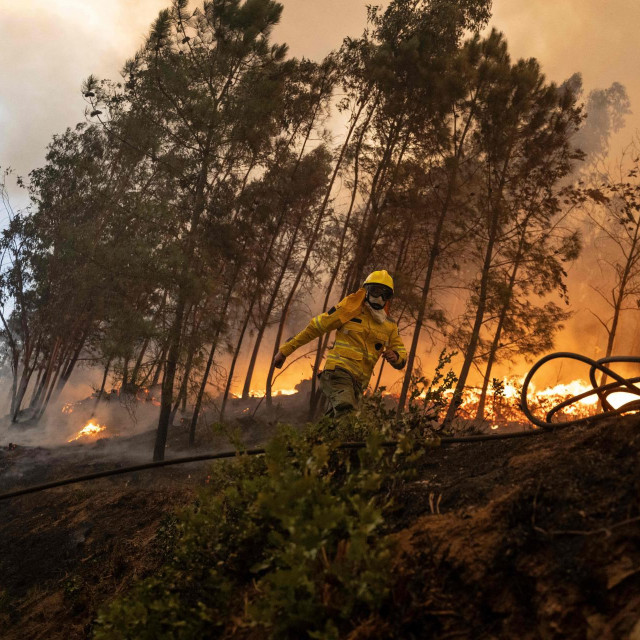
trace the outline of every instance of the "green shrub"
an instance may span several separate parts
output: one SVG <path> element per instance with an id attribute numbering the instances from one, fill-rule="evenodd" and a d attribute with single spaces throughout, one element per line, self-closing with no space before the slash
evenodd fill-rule
<path id="1" fill-rule="evenodd" d="M 215 466 L 209 487 L 202 491 L 195 507 L 180 514 L 173 558 L 157 575 L 138 584 L 131 592 L 120 597 L 99 615 L 94 636 L 99 639 L 124 638 L 215 638 L 237 627 L 255 630 L 262 638 L 337 638 L 381 608 L 390 596 L 392 540 L 384 531 L 385 513 L 392 508 L 391 495 L 400 478 L 396 456 L 382 448 L 380 434 L 369 434 L 366 447 L 356 452 L 339 450 L 337 440 L 323 440 L 322 428 L 301 436 L 286 428 L 268 445 L 265 457 L 240 456 L 232 462 Z M 404 441 L 402 446 L 408 451 L 411 445 Z"/>

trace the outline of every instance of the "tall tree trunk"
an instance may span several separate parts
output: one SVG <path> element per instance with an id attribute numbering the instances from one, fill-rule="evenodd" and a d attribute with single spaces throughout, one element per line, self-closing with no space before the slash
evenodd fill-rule
<path id="1" fill-rule="evenodd" d="M 220 420 L 222 420 L 226 403 L 227 403 L 231 380 L 233 376 L 238 355 L 247 328 L 250 321 L 252 312 L 258 297 L 258 286 L 256 285 L 251 297 L 243 326 L 230 369 L 220 412 Z M 286 209 L 283 208 L 278 219 L 273 234 L 272 232 L 270 243 L 268 248 L 257 272 L 260 273 L 266 269 L 272 257 L 272 253 L 286 216 Z M 235 278 L 237 278 L 238 273 L 237 271 Z M 243 390 L 243 398 L 245 397 Z"/>
<path id="2" fill-rule="evenodd" d="M 488 292 L 489 276 L 493 258 L 494 247 L 496 242 L 500 224 L 501 200 L 510 158 L 510 150 L 505 157 L 495 200 L 491 196 L 491 186 L 489 182 L 489 201 L 491 208 L 491 215 L 489 225 L 489 234 L 482 269 L 475 319 L 462 368 L 447 413 L 443 422 L 443 426 L 449 425 L 455 416 L 462 397 L 466 382 L 476 351 L 480 336 L 480 332 L 483 324 Z M 489 181 L 491 167 L 489 165 Z"/>
<path id="3" fill-rule="evenodd" d="M 54 393 L 53 400 L 56 400 L 60 395 L 71 376 L 74 370 L 87 339 L 90 331 L 90 325 L 88 325 L 83 332 L 78 344 L 67 364 L 63 369 L 63 372 L 60 377 Z"/>
<path id="4" fill-rule="evenodd" d="M 247 398 L 250 392 L 253 375 L 262 340 L 270 319 L 271 313 L 275 305 L 278 293 L 281 287 L 292 256 L 300 227 L 302 223 L 302 216 L 299 216 L 290 241 L 289 246 L 276 281 L 260 326 L 256 338 L 244 384 L 242 397 Z"/>
<path id="5" fill-rule="evenodd" d="M 306 249 L 305 254 L 299 268 L 286 300 L 282 311 L 272 354 L 272 362 L 270 363 L 266 386 L 266 404 L 270 409 L 272 405 L 272 384 L 274 372 L 273 360 L 279 348 L 290 307 L 307 266 L 309 259 L 317 241 L 331 193 L 352 133 L 355 127 L 355 120 L 349 131 L 333 172 L 322 203 L 315 220 L 312 234 Z"/>
<path id="6" fill-rule="evenodd" d="M 171 414 L 170 423 L 172 426 L 180 404 L 182 403 L 186 404 L 186 400 L 188 392 L 188 384 L 193 362 L 193 358 L 196 350 L 195 344 L 192 339 L 192 343 L 189 347 L 185 364 L 184 371 L 177 399 Z M 200 324 L 200 320 L 197 319 L 197 305 L 194 305 L 194 325 L 192 333 L 192 337 L 198 331 Z"/>
<path id="7" fill-rule="evenodd" d="M 37 420 L 39 421 L 43 416 L 49 404 L 58 379 L 63 367 L 64 363 L 61 358 L 53 376 L 47 392 L 46 396 L 38 414 Z"/>
<path id="8" fill-rule="evenodd" d="M 112 359 L 111 356 L 108 360 L 104 370 L 101 386 L 96 398 L 94 406 L 94 413 L 99 403 L 103 396 L 110 367 Z"/>
<path id="9" fill-rule="evenodd" d="M 362 143 L 369 126 L 377 104 L 376 100 L 360 130 L 354 151 L 354 177 L 350 202 L 346 215 L 340 238 L 337 255 L 326 290 L 322 309 L 322 313 L 327 311 L 331 294 L 342 264 L 346 239 L 359 185 L 359 162 Z M 320 398 L 320 391 L 317 387 L 317 379 L 321 362 L 327 347 L 329 338 L 328 334 L 320 338 L 312 373 L 309 413 L 309 420 L 314 420 Z"/>
<path id="10" fill-rule="evenodd" d="M 12 391 L 12 404 L 11 408 L 12 422 L 16 422 L 18 416 L 20 412 L 22 404 L 28 388 L 29 383 L 37 362 L 37 350 L 32 364 L 31 365 L 32 349 L 30 346 L 24 353 L 24 360 L 22 372 L 19 385 L 15 386 L 17 377 L 16 375 L 13 376 Z"/>
<path id="11" fill-rule="evenodd" d="M 250 395 L 251 383 L 259 350 L 264 333 L 268 324 L 268 322 L 293 251 L 295 247 L 295 240 L 302 221 L 299 216 L 290 245 L 275 286 L 266 312 L 260 328 L 257 335 L 243 387 L 242 398 L 245 399 Z M 326 208 L 335 179 L 338 173 L 341 162 L 348 145 L 348 141 L 356 124 L 352 123 L 348 133 L 347 139 L 343 145 L 321 208 L 323 210 Z M 302 160 L 304 151 L 310 137 L 321 102 L 319 101 L 306 133 L 304 141 L 296 163 L 292 172 L 292 178 L 296 174 Z M 286 203 L 285 208 L 289 208 Z"/>
<path id="12" fill-rule="evenodd" d="M 38 392 L 34 408 L 39 419 L 43 412 L 44 400 L 43 396 L 48 388 L 51 378 L 56 358 L 61 344 L 61 338 L 56 338 L 54 342 L 40 386 Z"/>
<path id="13" fill-rule="evenodd" d="M 518 244 L 518 247 L 507 286 L 505 301 L 501 309 L 492 343 L 490 349 L 477 411 L 476 414 L 476 420 L 484 420 L 484 414 L 486 403 L 487 392 L 493 366 L 495 362 L 505 321 L 510 307 L 517 277 L 524 255 L 524 250 L 526 239 L 527 230 L 529 225 L 530 215 L 525 218 L 523 223 Z"/>
<path id="14" fill-rule="evenodd" d="M 423 286 L 420 304 L 411 344 L 408 355 L 404 378 L 397 409 L 396 418 L 398 418 L 404 409 L 413 371 L 414 362 L 425 316 L 434 271 L 440 251 L 440 245 L 445 222 L 449 214 L 451 204 L 455 190 L 466 138 L 475 115 L 479 91 L 478 89 L 471 105 L 468 117 L 458 139 L 456 133 L 456 124 L 457 120 L 454 116 L 453 147 L 453 164 L 444 201 L 437 222 Z"/>
<path id="15" fill-rule="evenodd" d="M 379 201 L 387 171 L 392 159 L 393 153 L 400 136 L 401 123 L 399 117 L 394 123 L 390 131 L 382 157 L 376 167 L 368 200 L 364 210 L 356 247 L 356 251 L 350 272 L 351 279 L 347 288 L 355 289 L 362 280 L 365 267 L 371 251 L 369 236 L 373 236 Z"/>
<path id="16" fill-rule="evenodd" d="M 356 180 L 350 205 L 346 215 L 341 237 L 337 258 L 328 283 L 326 289 L 322 310 L 322 314 L 327 311 L 331 294 L 340 270 L 343 255 L 346 236 L 357 189 L 357 180 Z M 320 391 L 317 387 L 317 379 L 321 362 L 329 342 L 329 334 L 320 337 L 312 372 L 309 413 L 309 420 L 313 420 L 316 413 L 320 396 Z"/>
<path id="17" fill-rule="evenodd" d="M 626 290 L 628 283 L 633 262 L 637 259 L 637 246 L 639 241 L 640 225 L 639 221 L 635 228 L 634 235 L 631 246 L 620 281 L 618 292 L 614 305 L 614 311 L 611 326 L 608 330 L 607 343 L 605 354 L 606 359 L 612 355 L 624 300 L 627 294 Z M 602 373 L 599 384 L 600 386 L 605 385 L 608 377 L 605 373 Z M 597 408 L 601 408 L 600 401 Z"/>
<path id="18" fill-rule="evenodd" d="M 177 302 L 175 317 L 170 332 L 169 346 L 162 383 L 161 398 L 161 407 L 154 448 L 153 461 L 163 460 L 169 426 L 169 422 L 173 401 L 173 389 L 180 350 L 183 321 L 187 304 L 184 293 L 181 288 Z"/>
<path id="19" fill-rule="evenodd" d="M 226 406 L 228 399 L 238 357 L 240 352 L 244 337 L 250 321 L 253 304 L 252 304 L 245 315 L 245 317 L 234 351 L 229 371 L 219 414 L 219 420 L 223 421 Z"/>
<path id="20" fill-rule="evenodd" d="M 189 447 L 195 446 L 195 437 L 197 428 L 197 424 L 205 392 L 213 362 L 219 339 L 228 310 L 237 277 L 239 273 L 239 267 L 230 285 L 229 285 L 214 337 L 212 341 L 211 347 L 195 403 L 189 431 Z"/>
<path id="21" fill-rule="evenodd" d="M 411 345 L 409 350 L 403 383 L 397 407 L 397 418 L 401 414 L 404 409 L 413 371 L 414 363 L 421 332 L 426 313 L 429 294 L 431 290 L 431 283 L 439 254 L 441 239 L 445 221 L 447 217 L 453 193 L 452 182 L 449 187 L 444 204 L 439 215 L 435 232 L 433 238 L 433 243 L 428 262 L 420 303 L 413 334 Z"/>
<path id="22" fill-rule="evenodd" d="M 38 372 L 32 393 L 31 398 L 29 405 L 30 408 L 34 408 L 37 401 L 38 395 L 38 391 L 42 382 L 44 374 L 46 368 L 45 363 L 41 361 L 38 368 Z"/>
<path id="23" fill-rule="evenodd" d="M 202 162 L 198 176 L 194 197 L 194 207 L 191 217 L 183 265 L 178 282 L 179 289 L 175 315 L 169 334 L 169 344 L 162 384 L 161 401 L 161 407 L 154 448 L 153 459 L 157 461 L 163 460 L 169 426 L 169 421 L 172 408 L 175 376 L 180 352 L 183 323 L 185 319 L 188 304 L 186 286 L 186 280 L 189 267 L 195 251 L 200 219 L 206 205 L 206 189 L 208 181 L 212 133 L 210 130 L 202 154 Z"/>
<path id="24" fill-rule="evenodd" d="M 158 385 L 158 384 L 166 363 L 166 356 L 168 351 L 169 345 L 169 339 L 167 339 L 163 345 L 161 350 L 152 380 L 150 387 L 154 387 Z"/>

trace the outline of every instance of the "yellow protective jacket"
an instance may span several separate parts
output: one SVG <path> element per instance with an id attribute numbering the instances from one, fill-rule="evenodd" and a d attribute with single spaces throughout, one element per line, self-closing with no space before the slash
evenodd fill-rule
<path id="1" fill-rule="evenodd" d="M 361 289 L 343 300 L 328 311 L 313 318 L 306 328 L 281 346 L 280 351 L 283 355 L 288 356 L 301 346 L 330 331 L 337 330 L 335 343 L 328 353 L 325 365 L 325 370 L 344 369 L 350 373 L 366 388 L 379 357 L 385 349 L 390 348 L 398 354 L 398 362 L 392 366 L 397 369 L 401 369 L 405 366 L 407 357 L 406 350 L 398 332 L 397 324 L 389 318 L 383 323 L 376 322 L 364 303 L 365 290 Z"/>

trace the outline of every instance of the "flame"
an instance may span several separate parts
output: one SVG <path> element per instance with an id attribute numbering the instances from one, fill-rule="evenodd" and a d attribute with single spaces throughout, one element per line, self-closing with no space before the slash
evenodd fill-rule
<path id="1" fill-rule="evenodd" d="M 294 395 L 298 393 L 298 389 L 292 388 L 294 389 L 285 389 L 273 390 L 272 395 L 275 396 L 283 396 Z M 266 390 L 251 390 L 249 393 L 249 397 L 258 398 L 264 398 L 266 394 Z M 236 398 L 240 398 L 242 396 L 231 394 Z"/>
<path id="2" fill-rule="evenodd" d="M 608 401 L 615 410 L 626 404 L 632 401 L 636 401 L 640 400 L 640 396 L 633 393 L 627 392 L 618 392 L 610 394 L 607 398 Z"/>
<path id="3" fill-rule="evenodd" d="M 100 425 L 91 418 L 89 421 L 80 431 L 75 437 L 67 441 L 72 442 L 77 440 L 82 437 L 95 436 L 106 429 L 106 425 Z"/>
<path id="4" fill-rule="evenodd" d="M 523 378 L 502 378 L 503 389 L 501 394 L 495 394 L 489 389 L 485 402 L 484 418 L 491 423 L 491 429 L 495 430 L 508 423 L 522 423 L 526 421 L 519 407 Z M 545 414 L 556 405 L 572 397 L 591 390 L 592 386 L 584 380 L 578 379 L 564 383 L 538 390 L 532 383 L 529 387 L 529 404 L 536 414 Z M 557 414 L 558 419 L 587 417 L 595 413 L 598 397 L 594 394 L 566 407 Z M 469 387 L 464 391 L 460 408 L 460 416 L 474 420 L 480 401 L 481 389 Z M 619 406 L 632 399 L 633 394 L 620 394 L 612 394 L 609 399 L 612 405 Z M 445 397 L 451 397 L 453 390 L 445 392 Z M 616 396 L 625 396 L 619 400 Z"/>
<path id="5" fill-rule="evenodd" d="M 61 410 L 63 414 L 68 414 L 66 415 L 73 413 L 73 404 L 75 403 L 67 403 L 63 405 L 62 410 Z"/>

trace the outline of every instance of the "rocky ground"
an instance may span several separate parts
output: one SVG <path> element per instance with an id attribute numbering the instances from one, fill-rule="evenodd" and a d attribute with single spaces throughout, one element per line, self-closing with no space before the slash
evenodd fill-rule
<path id="1" fill-rule="evenodd" d="M 369 627 L 357 629 L 353 638 L 640 638 L 640 418 L 632 417 L 520 439 L 457 445 L 433 450 L 400 501 L 392 525 L 399 543 L 393 610 Z M 0 502 L 0 633 L 3 638 L 84 638 L 89 636 L 97 608 L 137 579 L 154 571 L 165 559 L 176 510 L 191 502 L 198 487 L 207 483 L 207 465 L 202 463 L 99 480 Z M 0 491 L 121 464 L 134 451 L 148 451 L 153 434 L 144 434 L 112 444 L 70 445 L 55 449 L 0 447 Z M 186 430 L 174 429 L 169 451 L 174 456 L 184 451 Z M 256 441 L 269 435 L 269 424 L 257 429 L 247 423 L 243 429 Z M 219 434 L 200 446 L 224 448 L 225 436 Z"/>

